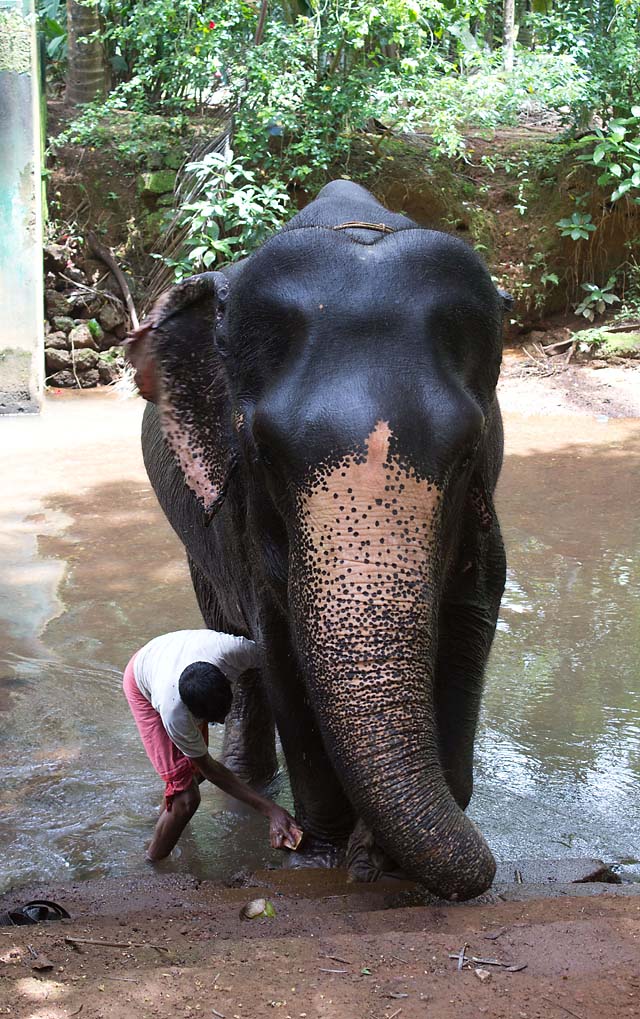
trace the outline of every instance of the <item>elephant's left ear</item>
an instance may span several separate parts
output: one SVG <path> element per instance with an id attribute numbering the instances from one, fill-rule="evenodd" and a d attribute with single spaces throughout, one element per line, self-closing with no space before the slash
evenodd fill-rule
<path id="1" fill-rule="evenodd" d="M 221 273 L 213 272 L 189 278 L 171 289 L 158 300 L 148 316 L 124 343 L 126 357 L 135 369 L 135 381 L 142 395 L 156 404 L 165 438 L 177 460 L 187 484 L 197 497 L 209 520 L 221 504 L 235 463 L 228 397 L 221 361 L 215 346 L 215 330 L 228 293 L 228 281 Z"/>

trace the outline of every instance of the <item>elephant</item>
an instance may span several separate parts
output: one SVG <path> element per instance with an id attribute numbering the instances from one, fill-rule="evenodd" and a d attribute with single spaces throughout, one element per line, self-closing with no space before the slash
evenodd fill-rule
<path id="1" fill-rule="evenodd" d="M 342 861 L 353 829 L 370 833 L 364 839 L 382 858 L 441 898 L 464 900 L 482 894 L 494 880 L 495 860 L 482 834 L 464 812 L 472 795 L 474 742 L 486 666 L 505 582 L 505 552 L 492 499 L 503 457 L 503 432 L 496 391 L 502 356 L 503 299 L 476 251 L 456 236 L 423 228 L 402 214 L 390 212 L 360 185 L 339 179 L 326 185 L 308 205 L 242 263 L 189 278 L 165 293 L 126 344 L 138 387 L 146 401 L 142 439 L 146 470 L 164 512 L 186 548 L 196 594 L 207 626 L 250 637 L 261 647 L 262 667 L 239 692 L 227 733 L 226 762 L 254 781 L 274 774 L 273 721 L 286 759 L 298 821 L 304 830 L 303 860 Z"/>

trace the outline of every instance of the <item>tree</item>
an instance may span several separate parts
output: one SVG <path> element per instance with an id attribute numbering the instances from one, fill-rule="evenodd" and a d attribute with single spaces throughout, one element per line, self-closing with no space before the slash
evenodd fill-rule
<path id="1" fill-rule="evenodd" d="M 97 0 L 67 0 L 68 64 L 66 82 L 65 104 L 69 109 L 105 96 L 108 90 L 107 68 L 103 46 L 100 35 L 101 28 L 99 10 Z"/>
<path id="2" fill-rule="evenodd" d="M 512 72 L 514 62 L 515 26 L 515 0 L 505 0 L 504 4 L 503 53 L 503 61 L 504 67 L 507 72 Z"/>

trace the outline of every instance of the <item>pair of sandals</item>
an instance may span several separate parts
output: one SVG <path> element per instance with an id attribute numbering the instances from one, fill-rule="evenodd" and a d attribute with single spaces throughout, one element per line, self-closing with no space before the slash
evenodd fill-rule
<path id="1" fill-rule="evenodd" d="M 0 926 L 18 926 L 31 925 L 48 921 L 54 921 L 70 918 L 70 914 L 61 906 L 54 902 L 47 900 L 33 900 L 26 903 L 18 909 L 0 913 Z"/>

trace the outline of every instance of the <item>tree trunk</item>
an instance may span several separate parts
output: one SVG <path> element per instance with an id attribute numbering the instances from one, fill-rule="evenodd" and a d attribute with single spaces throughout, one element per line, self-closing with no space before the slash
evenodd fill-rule
<path id="1" fill-rule="evenodd" d="M 514 55 L 515 31 L 515 0 L 505 0 L 504 5 L 503 38 L 503 63 L 504 69 L 508 72 L 513 71 Z"/>
<path id="2" fill-rule="evenodd" d="M 65 106 L 70 109 L 105 96 L 108 90 L 106 61 L 102 43 L 95 34 L 101 29 L 98 2 L 86 2 L 80 3 L 75 0 L 67 0 L 68 60 L 65 100 Z"/>

